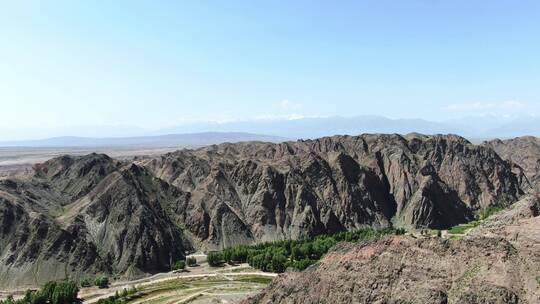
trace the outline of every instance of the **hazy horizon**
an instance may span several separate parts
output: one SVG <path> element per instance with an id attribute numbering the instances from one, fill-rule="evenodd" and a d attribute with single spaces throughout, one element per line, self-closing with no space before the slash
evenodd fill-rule
<path id="1" fill-rule="evenodd" d="M 410 133 L 437 134 L 456 134 L 474 141 L 481 139 L 508 138 L 523 136 L 540 136 L 540 128 L 536 123 L 536 117 L 511 117 L 486 116 L 468 117 L 440 122 L 418 119 L 392 119 L 382 116 L 375 116 L 328 116 L 260 119 L 211 122 L 186 123 L 168 128 L 158 129 L 147 129 L 130 126 L 81 126 L 74 128 L 33 128 L 14 130 L 10 132 L 0 134 L 0 146 L 36 145 L 41 146 L 45 145 L 62 146 L 62 141 L 68 146 L 102 145 L 153 142 L 160 138 L 166 143 L 171 143 L 169 136 L 180 138 L 184 135 L 191 137 L 198 134 L 202 137 L 209 135 L 215 135 L 214 141 L 219 142 L 218 137 L 223 137 L 223 142 L 229 138 L 236 142 L 235 136 L 255 135 L 252 139 L 274 141 L 279 138 L 291 140 L 313 138 L 337 135 L 359 135 L 365 133 L 391 133 L 406 134 Z"/>
<path id="2" fill-rule="evenodd" d="M 436 122 L 482 119 L 504 120 L 537 118 L 540 113 L 540 45 L 538 12 L 540 4 L 536 1 L 473 3 L 466 1 L 439 2 L 421 1 L 394 2 L 380 1 L 346 1 L 339 4 L 317 1 L 300 1 L 286 4 L 270 3 L 254 4 L 248 1 L 202 3 L 196 2 L 162 2 L 158 5 L 142 2 L 137 5 L 124 1 L 90 3 L 67 1 L 45 4 L 39 1 L 0 3 L 0 33 L 5 42 L 0 50 L 0 128 L 1 140 L 29 139 L 68 135 L 90 136 L 85 129 L 94 129 L 99 136 L 122 136 L 141 135 L 179 126 L 239 122 L 282 121 L 313 117 L 332 117 L 381 116 L 393 119 L 420 119 Z"/>

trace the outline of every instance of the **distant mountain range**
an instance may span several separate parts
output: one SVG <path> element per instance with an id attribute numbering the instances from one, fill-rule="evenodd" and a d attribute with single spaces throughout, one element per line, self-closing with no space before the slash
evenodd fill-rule
<path id="1" fill-rule="evenodd" d="M 206 131 L 219 131 L 224 132 L 239 131 L 260 134 L 266 134 L 291 138 L 315 138 L 324 136 L 341 135 L 356 135 L 364 133 L 397 133 L 404 134 L 414 132 L 419 132 L 427 134 L 450 133 L 460 133 L 459 129 L 455 128 L 451 125 L 433 122 L 420 119 L 392 119 L 376 116 L 359 116 L 355 117 L 322 117 L 294 119 L 241 121 L 221 123 L 202 123 L 185 125 L 160 131 L 164 133 L 175 133 L 184 132 L 186 133 Z"/>
<path id="2" fill-rule="evenodd" d="M 336 117 L 322 117 L 294 119 L 241 121 L 221 123 L 207 123 L 189 124 L 163 130 L 157 133 L 185 133 L 207 131 L 219 131 L 224 132 L 239 131 L 260 134 L 266 134 L 291 138 L 315 138 L 324 136 L 341 135 L 345 134 L 352 135 L 367 133 L 393 133 L 404 134 L 416 132 L 426 134 L 457 134 L 472 139 L 507 138 L 527 135 L 540 136 L 540 130 L 539 118 L 534 117 L 497 117 L 493 116 L 469 117 L 438 122 L 421 119 L 394 119 L 378 116 Z"/>
<path id="3" fill-rule="evenodd" d="M 276 142 L 288 139 L 306 139 L 337 135 L 357 135 L 365 133 L 391 133 L 406 134 L 411 133 L 436 134 L 457 134 L 477 142 L 481 139 L 508 138 L 528 135 L 535 136 L 540 136 L 540 125 L 538 117 L 522 117 L 474 116 L 438 122 L 421 119 L 394 119 L 378 116 L 368 116 L 340 117 L 333 117 L 313 117 L 294 119 L 268 119 L 222 122 L 224 123 L 213 122 L 191 123 L 156 131 L 150 131 L 134 127 L 131 130 L 127 127 L 104 126 L 50 131 L 54 134 L 71 135 L 77 136 L 62 136 L 39 140 L 9 141 L 0 141 L 0 146 L 35 146 L 39 147 L 50 146 L 54 147 L 63 146 L 71 147 L 76 146 L 112 146 L 129 145 L 152 146 L 196 146 L 226 142 L 250 141 L 254 140 Z M 30 130 L 25 130 L 23 138 L 29 138 L 34 133 Z M 12 138 L 18 137 L 6 131 Z M 138 133 L 142 136 L 132 136 Z"/>
<path id="4" fill-rule="evenodd" d="M 38 140 L 16 141 L 12 141 L 0 142 L 0 147 L 13 147 L 17 146 L 26 147 L 90 147 L 113 146 L 150 146 L 154 147 L 165 146 L 173 146 L 194 147 L 229 142 L 233 143 L 237 142 L 250 141 L 281 142 L 287 139 L 283 137 L 263 135 L 239 132 L 202 132 L 200 133 L 178 134 L 171 134 L 152 136 L 124 137 L 110 137 L 102 138 L 80 137 L 73 136 L 55 137 L 47 139 Z"/>

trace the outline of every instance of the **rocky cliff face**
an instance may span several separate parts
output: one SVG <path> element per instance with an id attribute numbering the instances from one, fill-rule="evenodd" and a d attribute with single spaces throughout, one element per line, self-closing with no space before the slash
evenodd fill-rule
<path id="1" fill-rule="evenodd" d="M 5 178 L 0 181 L 1 216 L 0 221 L 0 284 L 41 283 L 46 280 L 100 272 L 128 276 L 135 276 L 169 269 L 170 263 L 182 257 L 186 248 L 214 248 L 236 244 L 307 236 L 359 228 L 364 226 L 385 227 L 389 226 L 443 228 L 471 220 L 475 211 L 490 206 L 509 206 L 523 194 L 520 172 L 512 172 L 512 167 L 489 147 L 473 145 L 461 137 L 451 135 L 443 136 L 369 134 L 360 136 L 337 136 L 311 140 L 276 144 L 258 142 L 216 145 L 196 150 L 183 150 L 157 157 L 121 163 L 104 155 L 93 154 L 82 157 L 58 157 L 36 167 L 31 175 L 25 178 Z"/>
<path id="2" fill-rule="evenodd" d="M 540 139 L 536 137 L 529 136 L 517 137 L 512 139 L 502 140 L 497 139 L 483 143 L 484 145 L 493 149 L 502 157 L 510 162 L 515 167 L 515 171 L 523 170 L 524 174 L 536 191 L 540 191 Z"/>
<path id="3" fill-rule="evenodd" d="M 415 239 L 401 236 L 388 237 L 359 244 L 340 244 L 317 264 L 302 272 L 290 272 L 280 276 L 263 292 L 243 302 L 246 303 L 420 303 L 444 304 L 449 303 L 540 303 L 540 291 L 537 279 L 540 268 L 540 203 L 537 198 L 526 198 L 515 207 L 490 219 L 463 240 L 445 240 L 438 238 Z"/>

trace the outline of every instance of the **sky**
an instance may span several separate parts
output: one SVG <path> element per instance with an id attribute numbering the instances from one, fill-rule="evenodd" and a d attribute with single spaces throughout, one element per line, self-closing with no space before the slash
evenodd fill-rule
<path id="1" fill-rule="evenodd" d="M 540 1 L 460 1 L 415 0 L 405 1 L 111 1 L 52 1 L 0 1 L 0 133 L 18 130 L 117 126 L 122 128 L 160 129 L 193 122 L 280 119 L 326 116 L 380 115 L 392 118 L 419 118 L 440 121 L 478 115 L 540 115 Z"/>

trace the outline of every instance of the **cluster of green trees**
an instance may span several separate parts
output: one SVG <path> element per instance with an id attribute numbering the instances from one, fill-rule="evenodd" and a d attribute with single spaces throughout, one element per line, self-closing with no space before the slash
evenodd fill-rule
<path id="1" fill-rule="evenodd" d="M 79 283 L 81 287 L 88 287 L 92 286 L 92 283 L 99 288 L 108 288 L 109 284 L 109 279 L 106 277 L 98 277 L 93 282 L 89 279 L 83 279 L 78 283 L 74 281 L 68 280 L 56 282 L 52 281 L 47 283 L 39 290 L 31 291 L 33 290 L 28 290 L 23 298 L 16 300 L 11 296 L 8 297 L 4 300 L 0 300 L 0 304 L 66 304 L 79 303 L 77 296 L 79 289 Z M 133 292 L 133 290 L 129 290 L 125 292 Z"/>
<path id="2" fill-rule="evenodd" d="M 100 288 L 108 288 L 109 286 L 109 278 L 107 277 L 101 276 L 103 277 L 98 277 L 93 280 L 92 280 L 88 278 L 82 279 L 80 282 L 80 286 L 83 287 L 87 287 L 96 286 Z"/>
<path id="3" fill-rule="evenodd" d="M 172 269 L 173 270 L 181 270 L 185 269 L 186 265 L 186 262 L 182 260 L 178 260 L 180 261 L 177 261 L 173 264 Z"/>
<path id="4" fill-rule="evenodd" d="M 80 282 L 80 286 L 83 287 L 89 287 L 93 286 L 93 284 L 94 282 L 88 278 L 84 279 L 83 278 Z"/>
<path id="5" fill-rule="evenodd" d="M 382 229 L 365 228 L 356 231 L 340 232 L 335 234 L 321 235 L 314 238 L 302 240 L 288 240 L 250 245 L 241 245 L 230 247 L 218 252 L 212 252 L 208 253 L 207 259 L 210 266 L 218 266 L 224 263 L 234 264 L 247 262 L 251 266 L 266 272 L 273 272 L 280 273 L 285 271 L 289 267 L 294 269 L 303 270 L 316 262 L 332 247 L 339 242 L 355 242 L 389 234 L 404 234 L 406 230 L 390 228 Z"/>
<path id="6" fill-rule="evenodd" d="M 60 282 L 47 282 L 40 290 L 34 291 L 28 290 L 23 298 L 15 301 L 12 296 L 8 297 L 6 300 L 0 301 L 0 304 L 71 304 L 77 302 L 77 296 L 79 289 L 76 283 L 72 281 L 64 281 Z"/>
<path id="7" fill-rule="evenodd" d="M 119 293 L 118 291 L 114 294 L 116 295 L 107 298 L 98 300 L 97 304 L 123 304 L 128 302 L 129 301 L 134 299 L 136 297 L 133 295 L 137 294 L 138 290 L 135 286 L 133 286 L 128 289 L 123 289 L 123 291 Z"/>
<path id="8" fill-rule="evenodd" d="M 197 259 L 194 257 L 188 257 L 187 259 L 186 257 L 186 262 L 189 267 L 193 267 L 197 266 Z"/>
<path id="9" fill-rule="evenodd" d="M 180 260 L 175 262 L 172 266 L 172 270 L 181 270 L 185 269 L 186 265 L 190 267 L 194 267 L 197 266 L 197 261 L 195 257 L 189 257 L 185 259 L 187 260 Z"/>
<path id="10" fill-rule="evenodd" d="M 99 277 L 95 279 L 94 283 L 95 285 L 96 286 L 100 288 L 108 288 L 109 286 L 109 280 L 108 278 L 103 276 L 104 277 Z"/>
<path id="11" fill-rule="evenodd" d="M 225 261 L 222 252 L 214 251 L 210 252 L 208 252 L 207 257 L 207 261 L 210 266 L 215 267 L 222 266 Z"/>

